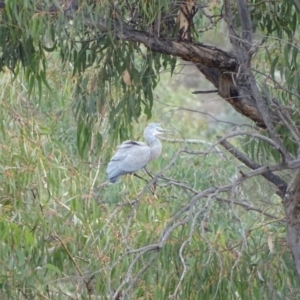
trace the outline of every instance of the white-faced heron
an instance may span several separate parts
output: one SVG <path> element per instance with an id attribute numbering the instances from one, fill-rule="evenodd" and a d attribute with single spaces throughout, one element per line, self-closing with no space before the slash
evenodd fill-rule
<path id="1" fill-rule="evenodd" d="M 107 169 L 107 173 L 109 181 L 113 183 L 118 180 L 119 176 L 135 172 L 145 167 L 148 162 L 156 158 L 161 155 L 162 149 L 162 145 L 160 141 L 157 136 L 166 132 L 171 132 L 162 129 L 160 124 L 156 123 L 149 123 L 144 132 L 144 137 L 149 145 L 146 144 L 146 143 L 134 141 L 126 141 L 117 147 L 117 151 L 111 159 L 108 165 Z"/>

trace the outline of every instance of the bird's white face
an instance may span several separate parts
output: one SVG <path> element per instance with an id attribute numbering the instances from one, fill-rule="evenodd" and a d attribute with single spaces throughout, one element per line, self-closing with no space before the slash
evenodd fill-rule
<path id="1" fill-rule="evenodd" d="M 146 129 L 145 128 L 144 135 L 147 140 L 147 137 L 152 136 L 157 137 L 166 133 L 173 132 L 171 131 L 165 130 L 159 125 L 161 124 L 154 123 L 150 123 Z"/>

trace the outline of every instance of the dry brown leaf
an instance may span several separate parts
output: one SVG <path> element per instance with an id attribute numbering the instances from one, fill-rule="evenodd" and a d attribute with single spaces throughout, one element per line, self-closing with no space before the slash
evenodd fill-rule
<path id="1" fill-rule="evenodd" d="M 270 236 L 269 234 L 268 239 L 267 241 L 270 252 L 271 253 L 275 252 L 274 251 L 274 244 L 273 239 L 271 235 Z"/>
<path id="2" fill-rule="evenodd" d="M 130 75 L 127 69 L 123 72 L 122 77 L 123 75 L 123 80 L 126 85 L 131 86 L 132 84 Z"/>

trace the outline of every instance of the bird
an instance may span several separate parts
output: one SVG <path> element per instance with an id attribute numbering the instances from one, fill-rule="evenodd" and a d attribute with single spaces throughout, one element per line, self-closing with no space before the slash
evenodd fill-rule
<path id="1" fill-rule="evenodd" d="M 117 147 L 117 152 L 113 156 L 109 162 L 107 168 L 107 175 L 109 182 L 114 183 L 117 181 L 120 176 L 133 173 L 145 167 L 147 163 L 160 156 L 162 151 L 162 145 L 160 141 L 157 137 L 162 134 L 170 131 L 162 129 L 161 125 L 158 123 L 149 123 L 144 130 L 144 137 L 148 144 L 141 142 L 129 140 L 124 142 Z"/>

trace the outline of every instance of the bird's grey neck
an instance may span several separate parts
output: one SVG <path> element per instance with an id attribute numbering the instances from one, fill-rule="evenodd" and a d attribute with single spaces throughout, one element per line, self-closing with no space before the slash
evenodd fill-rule
<path id="1" fill-rule="evenodd" d="M 160 156 L 160 155 L 162 151 L 162 145 L 160 141 L 160 140 L 155 137 L 150 137 L 152 138 L 147 138 L 147 140 L 150 146 L 150 161 Z"/>
<path id="2" fill-rule="evenodd" d="M 145 136 L 146 141 L 150 144 L 149 145 L 155 144 L 158 143 L 160 144 L 161 143 L 159 139 L 157 137 L 153 136 Z"/>

